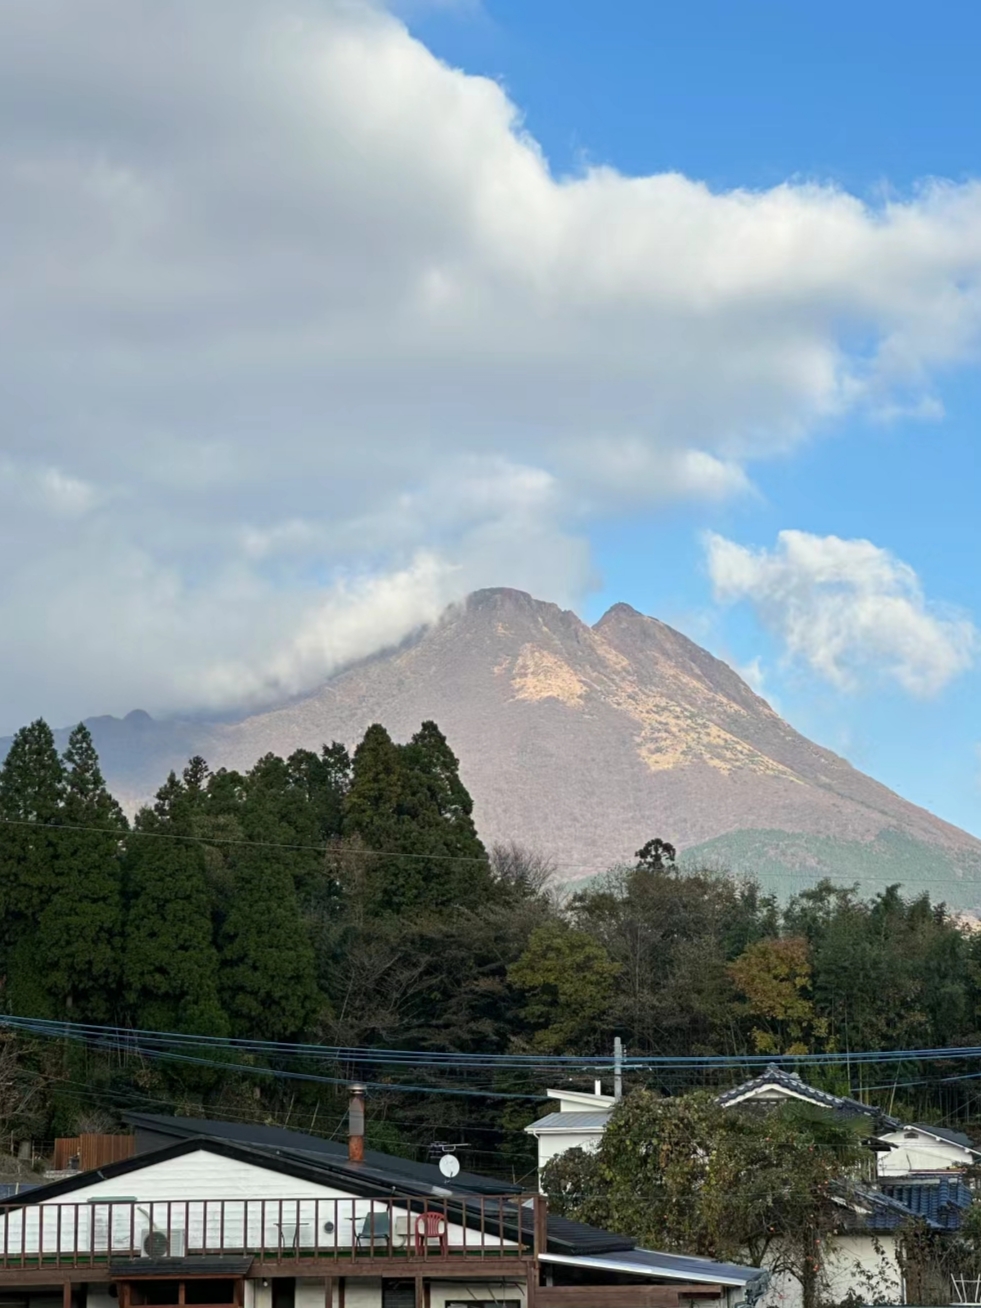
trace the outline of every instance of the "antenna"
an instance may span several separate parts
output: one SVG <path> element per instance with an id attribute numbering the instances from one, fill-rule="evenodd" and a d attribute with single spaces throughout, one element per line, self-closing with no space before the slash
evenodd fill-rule
<path id="1" fill-rule="evenodd" d="M 458 1159 L 451 1153 L 445 1153 L 440 1157 L 439 1164 L 439 1168 L 443 1176 L 449 1179 L 456 1177 L 460 1171 L 460 1164 Z"/>

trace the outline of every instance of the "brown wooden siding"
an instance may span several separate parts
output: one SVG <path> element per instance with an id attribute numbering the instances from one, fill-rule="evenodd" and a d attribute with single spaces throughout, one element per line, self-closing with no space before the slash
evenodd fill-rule
<path id="1" fill-rule="evenodd" d="M 119 1161 L 127 1160 L 135 1155 L 135 1139 L 134 1135 L 112 1134 L 81 1134 L 77 1137 L 60 1138 L 55 1141 L 53 1165 L 55 1171 L 67 1170 L 71 1165 L 71 1159 L 78 1157 L 78 1171 L 89 1171 Z"/>

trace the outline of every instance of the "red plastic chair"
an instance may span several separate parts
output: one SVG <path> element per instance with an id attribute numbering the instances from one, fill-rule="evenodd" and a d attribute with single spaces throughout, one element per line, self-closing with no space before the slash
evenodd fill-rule
<path id="1" fill-rule="evenodd" d="M 435 1212 L 427 1212 L 416 1216 L 414 1224 L 414 1244 L 416 1254 L 425 1254 L 429 1249 L 431 1242 L 438 1241 L 439 1252 L 445 1255 L 447 1251 L 447 1223 L 445 1218 L 442 1214 Z"/>

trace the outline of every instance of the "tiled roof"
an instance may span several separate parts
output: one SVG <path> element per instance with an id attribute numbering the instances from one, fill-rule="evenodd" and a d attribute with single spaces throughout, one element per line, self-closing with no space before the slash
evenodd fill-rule
<path id="1" fill-rule="evenodd" d="M 885 1124 L 899 1126 L 899 1122 L 883 1113 L 877 1108 L 847 1096 L 838 1096 L 812 1086 L 802 1080 L 797 1074 L 785 1071 L 775 1064 L 770 1064 L 762 1074 L 718 1096 L 716 1101 L 723 1107 L 731 1106 L 757 1091 L 771 1086 L 783 1089 L 791 1094 L 823 1107 L 851 1114 L 859 1113 L 881 1121 Z"/>
<path id="2" fill-rule="evenodd" d="M 885 1180 L 880 1183 L 882 1194 L 892 1200 L 900 1203 L 917 1219 L 922 1220 L 935 1229 L 946 1230 L 956 1230 L 960 1228 L 963 1214 L 973 1201 L 972 1192 L 960 1177 L 942 1177 L 937 1179 L 911 1181 L 901 1180 L 891 1181 Z"/>
<path id="3" fill-rule="evenodd" d="M 577 1131 L 602 1131 L 610 1119 L 611 1111 L 595 1111 L 593 1112 L 553 1112 L 535 1121 L 525 1128 L 526 1132 L 533 1133 L 539 1130 L 563 1130 L 572 1132 Z"/>

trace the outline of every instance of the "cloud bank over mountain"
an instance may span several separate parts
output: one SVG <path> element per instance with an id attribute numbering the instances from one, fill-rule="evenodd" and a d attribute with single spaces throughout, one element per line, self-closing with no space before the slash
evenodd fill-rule
<path id="1" fill-rule="evenodd" d="M 931 182 L 914 195 L 870 205 L 833 187 L 794 181 L 767 191 L 718 193 L 677 173 L 630 178 L 604 166 L 557 178 L 500 85 L 441 64 L 384 8 L 347 0 L 7 0 L 0 11 L 0 102 L 8 128 L 0 145 L 0 381 L 6 400 L 0 476 L 0 655 L 6 668 L 0 726 L 42 711 L 59 721 L 95 709 L 221 707 L 306 689 L 343 661 L 394 640 L 476 586 L 506 583 L 572 602 L 591 582 L 587 525 L 672 498 L 723 500 L 750 487 L 753 462 L 787 450 L 850 411 L 936 413 L 935 377 L 976 354 L 981 316 L 981 186 Z M 900 656 L 895 675 L 912 689 L 931 689 L 944 670 Z M 833 652 L 823 671 L 844 677 L 850 659 Z"/>

